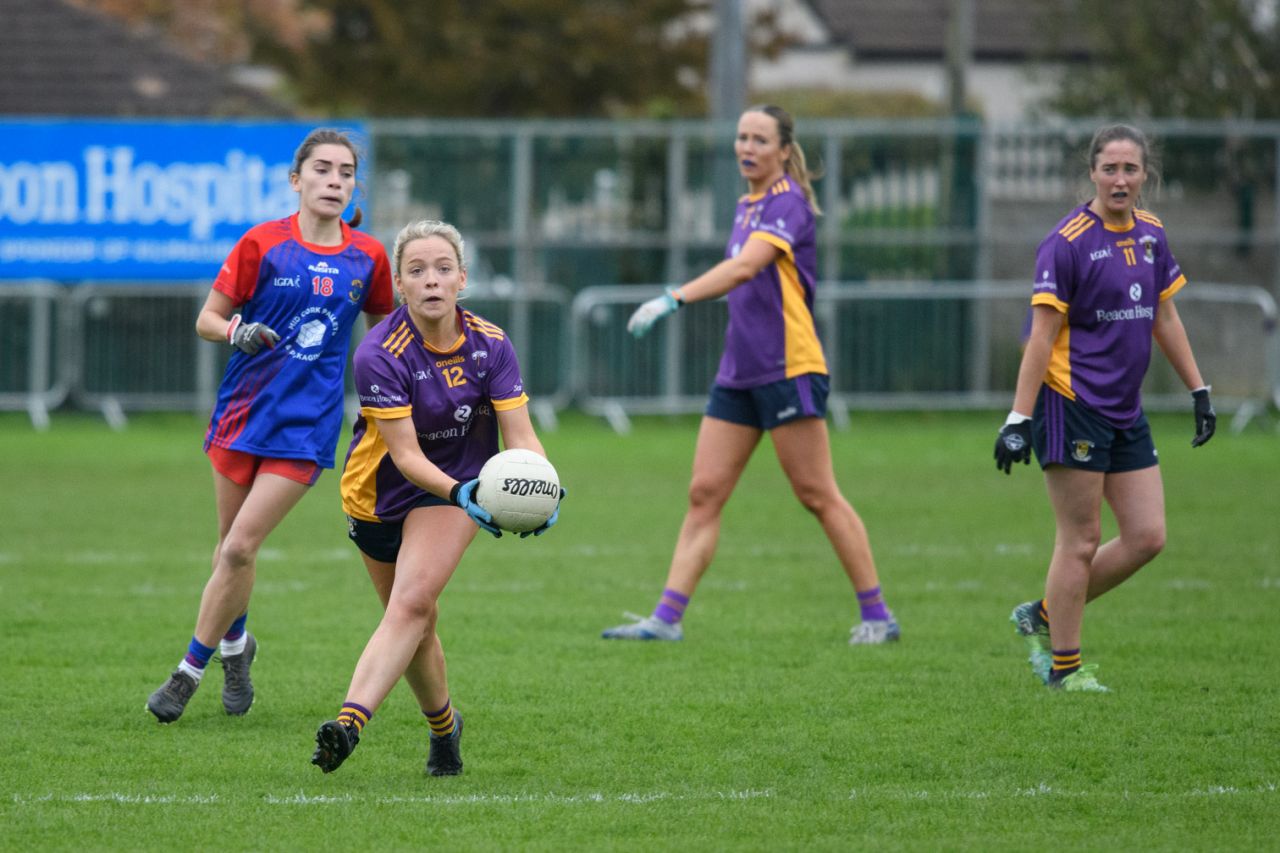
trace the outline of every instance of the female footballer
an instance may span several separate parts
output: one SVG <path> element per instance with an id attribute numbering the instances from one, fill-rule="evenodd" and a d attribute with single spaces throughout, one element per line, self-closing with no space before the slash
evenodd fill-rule
<path id="1" fill-rule="evenodd" d="M 1041 243 L 1037 255 L 1030 334 L 1021 360 L 1013 406 L 994 444 L 997 468 L 1008 474 L 1015 462 L 1029 463 L 1032 447 L 1042 468 L 1056 524 L 1056 538 L 1042 599 L 1016 606 L 1010 619 L 1029 646 L 1032 671 L 1048 686 L 1068 691 L 1107 692 L 1096 676 L 1096 664 L 1082 665 L 1081 636 L 1085 604 L 1124 582 L 1163 549 L 1166 534 L 1163 490 L 1156 450 L 1141 403 L 1140 386 L 1148 368 L 1153 336 L 1193 398 L 1196 448 L 1213 436 L 1217 417 L 1172 297 L 1187 284 L 1169 248 L 1161 221 L 1140 206 L 1143 185 L 1155 169 L 1146 136 L 1133 126 L 1113 125 L 1097 130 L 1089 147 L 1089 176 L 1095 190 L 1092 199 L 1064 217 Z M 1105 500 L 1116 518 L 1119 534 L 1101 546 L 1101 504 Z"/>
<path id="2" fill-rule="evenodd" d="M 322 128 L 310 132 L 295 152 L 289 179 L 299 198 L 299 211 L 287 218 L 256 225 L 238 241 L 222 267 L 196 320 L 196 332 L 203 338 L 233 346 L 203 445 L 212 465 L 219 534 L 192 639 L 178 667 L 148 699 L 147 708 L 162 724 L 178 720 L 199 685 L 212 654 L 219 650 L 225 679 L 221 700 L 228 715 L 246 714 L 255 698 L 249 672 L 258 644 L 246 627 L 247 610 L 256 575 L 256 557 L 264 540 L 333 461 L 343 410 L 343 380 L 352 326 L 362 309 L 374 322 L 393 308 L 390 267 L 380 242 L 353 229 L 361 215 L 358 207 L 350 224 L 341 220 L 355 190 L 359 156 L 355 144 L 345 132 Z"/>
<path id="3" fill-rule="evenodd" d="M 729 315 L 726 343 L 697 439 L 688 507 L 677 539 L 664 590 L 652 615 L 602 632 L 605 639 L 678 640 L 683 636 L 681 622 L 686 606 L 716 552 L 722 511 L 763 434 L 769 433 L 778 459 L 800 503 L 817 517 L 857 595 L 862 621 L 851 630 L 850 644 L 879 644 L 899 639 L 899 625 L 884 601 L 865 526 L 836 483 L 825 416 L 829 385 L 827 366 L 813 318 L 816 269 L 816 203 L 803 151 L 795 138 L 793 118 L 778 106 L 748 108 L 739 118 L 733 152 L 749 192 L 739 201 L 725 259 L 704 274 L 639 306 L 627 324 L 636 337 L 685 304 L 727 296 Z"/>
<path id="4" fill-rule="evenodd" d="M 312 762 L 329 774 L 352 754 L 366 725 L 401 675 L 407 680 L 430 727 L 426 772 L 433 776 L 458 775 L 463 769 L 459 746 L 464 721 L 451 705 L 442 646 L 437 633 L 438 599 L 480 527 L 500 537 L 489 513 L 474 502 L 477 473 L 503 442 L 506 448 L 526 448 L 546 456 L 532 425 L 515 350 L 502 329 L 456 304 L 467 280 L 463 240 L 455 227 L 438 221 L 419 221 L 402 228 L 393 247 L 394 282 L 404 303 L 366 336 L 355 352 L 354 373 L 361 406 L 340 484 L 350 538 L 357 545 L 385 613 L 360 657 L 339 715 L 319 727 Z M 558 512 L 534 533 L 540 535 L 557 521 Z"/>

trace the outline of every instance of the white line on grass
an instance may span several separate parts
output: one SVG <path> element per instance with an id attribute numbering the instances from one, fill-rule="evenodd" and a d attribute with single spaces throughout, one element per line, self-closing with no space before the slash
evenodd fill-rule
<path id="1" fill-rule="evenodd" d="M 396 796 L 366 796 L 348 793 L 334 795 L 298 793 L 289 795 L 264 795 L 260 800 L 269 805 L 294 806 L 319 806 L 353 804 L 508 805 L 535 803 L 558 805 L 624 804 L 641 805 L 657 802 L 677 801 L 785 799 L 772 789 L 737 790 L 678 793 L 661 791 L 608 794 L 597 792 L 570 794 L 541 793 Z M 1182 791 L 1163 792 L 1127 790 L 1120 792 L 1059 789 L 1042 782 L 1034 786 L 996 791 L 974 790 L 916 790 L 850 789 L 847 799 L 936 800 L 1011 799 L 1033 797 L 1088 798 L 1114 798 L 1163 797 L 1186 798 L 1273 795 L 1280 792 L 1280 783 L 1266 782 L 1251 786 L 1207 785 Z M 69 803 L 108 803 L 130 805 L 186 805 L 230 802 L 234 799 L 217 794 L 159 795 L 116 792 L 101 794 L 12 794 L 14 804 Z"/>

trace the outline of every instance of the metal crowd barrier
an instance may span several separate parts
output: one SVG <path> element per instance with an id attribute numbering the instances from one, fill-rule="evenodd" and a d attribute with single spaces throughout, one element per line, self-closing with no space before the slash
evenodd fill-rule
<path id="1" fill-rule="evenodd" d="M 66 363 L 67 391 L 62 392 L 75 406 L 100 412 L 114 428 L 124 427 L 128 411 L 185 410 L 200 413 L 210 411 L 230 350 L 201 340 L 194 332 L 194 320 L 210 289 L 208 281 L 166 285 L 130 284 L 86 284 L 65 290 L 69 311 Z M 570 403 L 569 358 L 567 334 L 570 299 L 565 291 L 552 287 L 498 291 L 480 286 L 461 304 L 504 328 L 516 345 L 535 417 L 546 427 L 555 427 L 556 413 Z M 348 375 L 347 413 L 352 420 L 357 408 Z M 353 333 L 357 340 L 366 331 L 362 321 Z"/>
<path id="2" fill-rule="evenodd" d="M 125 425 L 127 410 L 209 411 L 229 350 L 197 339 L 193 321 L 209 287 L 207 281 L 168 285 L 89 284 L 63 288 L 41 281 L 0 287 L 0 409 L 27 411 L 36 428 L 47 428 L 50 411 L 66 404 L 99 411 L 114 428 Z M 894 282 L 878 284 L 831 283 L 820 286 L 816 312 L 832 376 L 831 415 L 837 428 L 847 425 L 849 409 L 999 409 L 1010 405 L 1030 293 L 1026 282 Z M 728 314 L 723 300 L 679 311 L 638 341 L 625 332 L 626 319 L 640 302 L 662 291 L 657 286 L 603 286 L 584 289 L 571 300 L 562 288 L 502 289 L 477 285 L 463 305 L 506 329 L 518 349 L 535 416 L 545 428 L 554 428 L 558 412 L 573 404 L 625 433 L 632 415 L 701 412 L 717 367 Z M 1260 287 L 1193 283 L 1176 298 L 1203 373 L 1213 385 L 1218 409 L 1234 413 L 1232 427 L 1238 430 L 1280 402 L 1280 345 L 1275 298 Z M 1186 408 L 1186 391 L 1163 357 L 1155 354 L 1144 390 L 1145 405 L 1153 410 Z"/>
<path id="3" fill-rule="evenodd" d="M 814 308 L 832 376 L 830 408 L 836 427 L 847 425 L 848 409 L 1003 409 L 1012 401 L 1031 289 L 1026 282 L 896 282 L 879 284 L 822 284 Z M 727 309 L 723 300 L 680 311 L 655 326 L 647 336 L 637 341 L 625 332 L 626 319 L 638 304 L 662 291 L 658 286 L 599 286 L 580 291 L 573 303 L 574 400 L 585 412 L 606 418 L 617 431 L 627 432 L 631 415 L 696 413 L 703 409 L 722 345 Z M 1203 374 L 1213 383 L 1218 408 L 1237 412 L 1233 425 L 1239 430 L 1270 403 L 1280 406 L 1280 343 L 1276 337 L 1276 303 L 1267 291 L 1256 287 L 1192 283 L 1176 299 Z M 1161 355 L 1155 355 L 1144 389 L 1144 405 L 1151 410 L 1179 410 L 1189 406 L 1186 392 Z"/>
<path id="4" fill-rule="evenodd" d="M 61 405 L 68 395 L 71 386 L 64 349 L 73 336 L 58 333 L 66 324 L 69 314 L 62 299 L 62 290 L 52 282 L 42 280 L 0 285 L 0 410 L 26 411 L 34 427 L 42 431 L 49 427 L 49 412 Z"/>

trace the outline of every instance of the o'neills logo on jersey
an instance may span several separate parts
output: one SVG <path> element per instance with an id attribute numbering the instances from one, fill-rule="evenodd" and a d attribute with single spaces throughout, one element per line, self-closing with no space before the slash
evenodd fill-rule
<path id="1" fill-rule="evenodd" d="M 339 269 L 331 265 L 324 260 L 320 260 L 315 264 L 308 266 L 308 270 L 319 275 L 335 275 L 340 273 Z"/>

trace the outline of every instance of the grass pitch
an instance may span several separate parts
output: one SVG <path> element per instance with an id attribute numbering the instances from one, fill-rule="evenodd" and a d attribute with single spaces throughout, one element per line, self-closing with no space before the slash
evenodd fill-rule
<path id="1" fill-rule="evenodd" d="M 851 431 L 832 433 L 839 480 L 869 526 L 888 600 L 903 625 L 903 642 L 888 648 L 848 648 L 855 599 L 817 525 L 793 499 L 767 444 L 756 455 L 726 513 L 718 557 L 688 611 L 683 644 L 602 642 L 598 631 L 655 604 L 681 515 L 696 426 L 694 419 L 640 420 L 632 436 L 617 437 L 599 422 L 573 416 L 543 439 L 569 491 L 558 528 L 540 539 L 478 539 L 442 599 L 441 627 L 455 704 L 467 720 L 462 778 L 425 778 L 426 724 L 401 684 L 377 713 L 352 759 L 328 777 L 309 764 L 316 725 L 337 713 L 356 659 L 380 612 L 345 528 L 330 472 L 269 540 L 261 558 L 249 625 L 260 640 L 256 706 L 242 719 L 223 714 L 217 664 L 178 724 L 158 726 L 143 704 L 186 650 L 216 531 L 200 419 L 140 417 L 120 434 L 91 419 L 62 415 L 41 435 L 16 416 L 0 416 L 0 705 L 5 723 L 0 771 L 0 838 L 5 849 L 861 849 L 1273 849 L 1280 834 L 1280 668 L 1271 654 L 1280 643 L 1280 435 L 1257 428 L 1190 450 L 1191 415 L 1153 418 L 1166 485 L 1170 544 L 1153 565 L 1088 609 L 1083 651 L 1113 695 L 1053 695 L 1034 682 L 1007 619 L 1011 606 L 1039 594 L 1054 532 L 1041 477 L 1033 467 L 998 475 L 990 456 L 998 415 L 856 415 Z"/>

